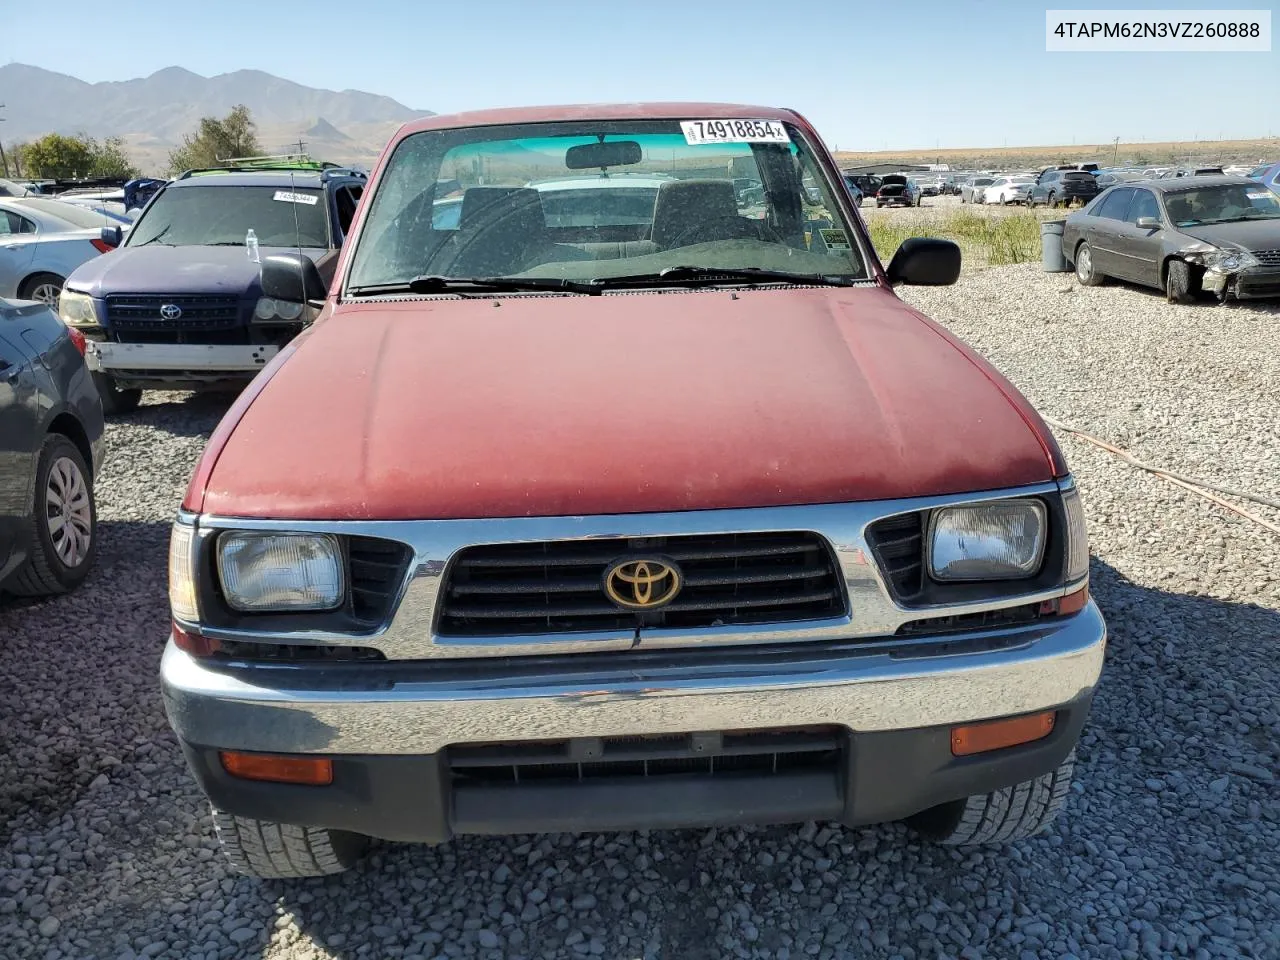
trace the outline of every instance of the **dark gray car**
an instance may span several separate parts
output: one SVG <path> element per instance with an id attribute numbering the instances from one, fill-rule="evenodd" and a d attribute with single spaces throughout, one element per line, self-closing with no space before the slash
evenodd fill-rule
<path id="1" fill-rule="evenodd" d="M 84 337 L 67 328 L 46 304 L 0 299 L 0 593 L 43 595 L 62 593 L 79 586 L 89 572 L 98 544 L 93 484 L 103 459 L 103 406 L 84 360 Z"/>
<path id="2" fill-rule="evenodd" d="M 1280 297 L 1280 199 L 1263 185 L 1243 177 L 1220 176 L 1137 182 L 1111 186 L 1083 209 L 1067 216 L 1063 238 L 1064 252 L 1082 285 L 1098 285 L 1108 276 L 1163 289 L 1171 302 L 1191 302 L 1202 290 L 1220 299 Z"/>

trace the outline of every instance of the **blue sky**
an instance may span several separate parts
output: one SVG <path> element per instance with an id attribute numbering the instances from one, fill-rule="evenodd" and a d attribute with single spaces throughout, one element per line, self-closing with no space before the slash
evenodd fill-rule
<path id="1" fill-rule="evenodd" d="M 1073 7 L 1071 1 L 907 2 L 784 3 L 779 0 L 641 0 L 634 2 L 540 0 L 341 0 L 277 3 L 218 0 L 212 5 L 62 0 L 57 21 L 98 26 L 56 31 L 56 42 L 0 43 L 0 61 L 24 61 L 92 81 L 130 79 L 176 63 L 207 76 L 252 67 L 313 86 L 384 93 L 412 107 L 445 112 L 492 106 L 615 100 L 729 100 L 795 107 L 815 123 L 829 145 L 849 150 L 1084 143 L 1280 136 L 1280 53 L 1047 53 L 1044 49 L 1044 10 Z M 1078 8 L 1177 9 L 1268 9 L 1263 2 L 1198 3 L 1076 0 Z M 906 28 L 900 41 L 879 32 L 892 22 Z"/>

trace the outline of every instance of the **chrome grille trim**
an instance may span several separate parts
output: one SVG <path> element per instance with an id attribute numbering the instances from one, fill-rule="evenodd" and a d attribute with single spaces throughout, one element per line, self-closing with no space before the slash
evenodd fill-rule
<path id="1" fill-rule="evenodd" d="M 901 500 L 679 512 L 568 517 L 527 517 L 468 520 L 345 521 L 288 520 L 181 514 L 179 520 L 196 524 L 201 539 L 226 529 L 320 532 L 394 540 L 410 545 L 414 555 L 410 579 L 390 621 L 360 641 L 381 651 L 389 661 L 524 656 L 627 650 L 638 642 L 635 629 L 616 629 L 561 635 L 442 637 L 435 631 L 441 587 L 450 559 L 463 548 L 477 545 L 613 538 L 811 531 L 826 539 L 835 553 L 847 600 L 846 614 L 821 620 L 685 629 L 644 629 L 638 645 L 646 650 L 848 639 L 892 638 L 903 624 L 928 617 L 956 616 L 1029 604 L 1062 596 L 1079 587 L 1080 583 L 976 602 L 906 607 L 897 602 L 882 577 L 867 538 L 867 527 L 881 519 L 943 506 L 1002 498 L 1054 494 L 1072 485 L 1069 479 L 1023 487 Z M 281 633 L 196 627 L 207 636 L 234 640 L 347 645 L 352 637 L 310 630 Z"/>

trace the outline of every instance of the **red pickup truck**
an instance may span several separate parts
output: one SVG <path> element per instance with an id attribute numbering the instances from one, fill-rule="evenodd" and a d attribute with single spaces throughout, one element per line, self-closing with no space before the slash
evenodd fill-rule
<path id="1" fill-rule="evenodd" d="M 351 866 L 372 838 L 439 843 L 454 835 L 651 828 L 821 819 L 857 824 L 906 818 L 925 834 L 955 845 L 1016 840 L 1045 828 L 1066 798 L 1076 743 L 1103 663 L 1106 627 L 1088 592 L 1088 550 L 1079 495 L 1050 431 L 1014 387 L 962 343 L 894 295 L 893 285 L 954 283 L 960 250 L 945 240 L 909 239 L 883 268 L 816 131 L 794 111 L 717 103 L 513 109 L 429 118 L 402 127 L 383 154 L 327 290 L 309 260 L 291 253 L 264 258 L 263 296 L 316 307 L 318 320 L 277 355 L 230 408 L 194 473 L 171 538 L 172 633 L 160 667 L 167 710 L 233 864 L 268 877 L 326 874 Z M 763 197 L 741 198 L 734 177 L 760 181 Z"/>

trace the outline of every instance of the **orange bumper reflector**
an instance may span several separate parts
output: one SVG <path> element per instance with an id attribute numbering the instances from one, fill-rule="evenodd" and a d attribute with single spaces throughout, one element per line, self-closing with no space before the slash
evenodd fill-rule
<path id="1" fill-rule="evenodd" d="M 219 641 L 185 630 L 175 622 L 172 622 L 172 635 L 175 646 L 192 656 L 200 658 L 210 656 L 220 649 Z"/>
<path id="2" fill-rule="evenodd" d="M 1040 608 L 1041 615 L 1051 615 L 1064 616 L 1076 613 L 1083 609 L 1087 603 L 1089 598 L 1088 585 L 1063 597 L 1043 601 Z"/>
<path id="3" fill-rule="evenodd" d="M 1055 711 L 1050 711 L 1036 714 L 961 726 L 953 728 L 951 735 L 951 749 L 954 756 L 966 756 L 1005 748 L 1042 739 L 1052 732 L 1055 722 Z"/>
<path id="4" fill-rule="evenodd" d="M 330 785 L 333 780 L 332 760 L 325 758 L 284 756 L 228 751 L 220 751 L 221 764 L 229 774 L 243 779 L 309 785 Z"/>

